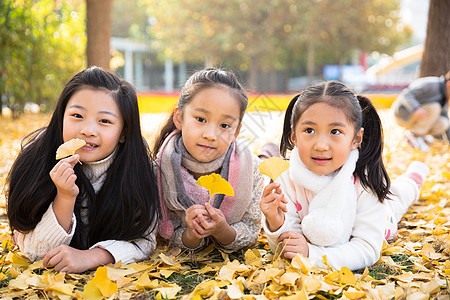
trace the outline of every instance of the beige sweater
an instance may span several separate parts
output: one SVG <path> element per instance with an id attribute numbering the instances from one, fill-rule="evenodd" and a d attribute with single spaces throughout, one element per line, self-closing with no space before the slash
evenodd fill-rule
<path id="1" fill-rule="evenodd" d="M 67 233 L 58 222 L 53 210 L 53 205 L 50 205 L 35 229 L 25 234 L 17 233 L 15 239 L 21 251 L 32 261 L 42 258 L 42 255 L 54 248 L 61 245 L 69 245 L 72 239 L 77 224 L 75 214 L 72 215 L 72 227 Z M 156 247 L 156 234 L 155 230 L 147 235 L 148 239 L 137 239 L 132 243 L 127 241 L 111 240 L 102 241 L 97 243 L 90 248 L 100 247 L 109 251 L 114 258 L 116 263 L 120 261 L 124 264 L 128 264 L 137 261 L 146 259 L 153 252 Z M 94 188 L 95 192 L 99 191 L 106 177 L 106 171 L 112 162 L 113 158 L 113 154 L 100 161 L 83 165 L 89 165 L 93 175 L 89 177 Z M 86 212 L 82 213 L 82 218 L 87 216 Z"/>

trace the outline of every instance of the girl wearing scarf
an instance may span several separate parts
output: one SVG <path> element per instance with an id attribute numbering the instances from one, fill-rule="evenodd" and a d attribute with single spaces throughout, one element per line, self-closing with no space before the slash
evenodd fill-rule
<path id="1" fill-rule="evenodd" d="M 227 250 L 234 251 L 255 243 L 260 231 L 261 212 L 258 206 L 263 187 L 263 178 L 258 169 L 259 159 L 245 147 L 236 141 L 241 127 L 241 123 L 248 101 L 246 94 L 233 73 L 218 69 L 209 68 L 194 73 L 187 81 L 182 89 L 178 104 L 156 140 L 154 152 L 157 156 L 158 178 L 162 220 L 160 220 L 159 231 L 162 238 L 169 239 L 176 246 L 194 250 L 212 242 Z M 230 183 L 235 192 L 235 196 L 214 195 L 210 201 L 208 190 L 196 184 L 198 177 L 212 173 L 219 174 Z"/>
<path id="2" fill-rule="evenodd" d="M 411 204 L 419 198 L 421 186 L 429 171 L 428 166 L 420 162 L 413 162 L 404 175 L 400 176 L 391 184 L 382 160 L 382 130 L 380 118 L 369 99 L 356 95 L 343 84 L 335 81 L 330 81 L 311 86 L 292 99 L 286 112 L 280 151 L 285 158 L 287 150 L 291 150 L 289 169 L 280 176 L 276 183 L 269 184 L 264 190 L 260 205 L 263 213 L 263 227 L 271 249 L 275 250 L 278 242 L 285 258 L 292 258 L 298 253 L 310 258 L 319 266 L 324 266 L 322 259 L 326 255 L 328 264 L 337 270 L 344 266 L 352 270 L 361 269 L 372 265 L 378 261 L 384 239 L 395 238 L 398 222 Z"/>

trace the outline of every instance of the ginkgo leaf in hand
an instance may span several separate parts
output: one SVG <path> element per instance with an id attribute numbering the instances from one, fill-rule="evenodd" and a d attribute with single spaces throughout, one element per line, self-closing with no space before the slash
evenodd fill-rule
<path id="1" fill-rule="evenodd" d="M 272 157 L 267 159 L 266 159 L 262 162 L 259 165 L 259 169 L 261 173 L 268 176 L 275 182 L 278 177 L 285 171 L 289 168 L 289 162 L 279 157 Z"/>
<path id="2" fill-rule="evenodd" d="M 81 139 L 76 138 L 68 141 L 59 146 L 56 153 L 56 159 L 58 160 L 75 154 L 75 151 L 84 146 L 86 143 L 85 141 Z"/>
<path id="3" fill-rule="evenodd" d="M 232 186 L 223 178 L 218 174 L 214 173 L 211 174 L 202 176 L 195 182 L 199 185 L 209 190 L 210 198 L 211 199 L 214 194 L 222 194 L 230 196 L 234 196 L 234 191 Z"/>

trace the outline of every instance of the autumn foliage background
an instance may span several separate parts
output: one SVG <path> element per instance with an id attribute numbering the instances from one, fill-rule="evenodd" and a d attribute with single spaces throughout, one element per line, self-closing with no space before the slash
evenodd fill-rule
<path id="1" fill-rule="evenodd" d="M 394 178 L 403 172 L 412 160 L 422 160 L 430 166 L 431 172 L 421 192 L 421 198 L 402 219 L 398 237 L 392 244 L 386 244 L 379 262 L 370 268 L 353 273 L 344 268 L 339 270 L 317 268 L 299 255 L 291 261 L 285 260 L 270 251 L 262 234 L 255 247 L 235 253 L 225 253 L 212 246 L 196 254 L 170 248 L 162 242 L 153 256 L 146 261 L 124 266 L 119 263 L 98 268 L 82 274 L 57 273 L 51 268 L 43 268 L 41 261 L 29 263 L 12 243 L 5 213 L 5 192 L 3 188 L 8 171 L 20 149 L 20 142 L 25 135 L 47 123 L 50 115 L 26 114 L 14 121 L 8 117 L 0 118 L 0 212 L 0 240 L 1 244 L 0 265 L 0 297 L 4 299 L 23 298 L 88 299 L 109 298 L 113 299 L 146 298 L 171 299 L 313 299 L 402 299 L 448 299 L 450 291 L 449 283 L 450 273 L 450 146 L 437 139 L 427 154 L 412 149 L 403 138 L 403 130 L 397 126 L 387 108 L 393 96 L 379 95 L 369 95 L 380 111 L 385 133 L 385 162 L 390 176 Z M 249 112 L 245 118 L 241 136 L 256 153 L 267 140 L 278 143 L 281 130 L 283 115 L 282 111 L 290 96 L 269 97 L 251 96 Z M 161 110 L 151 111 L 145 99 L 150 95 L 140 95 L 140 110 L 144 113 L 141 118 L 144 135 L 151 145 L 159 124 L 167 115 L 168 108 L 173 102 L 161 100 Z"/>

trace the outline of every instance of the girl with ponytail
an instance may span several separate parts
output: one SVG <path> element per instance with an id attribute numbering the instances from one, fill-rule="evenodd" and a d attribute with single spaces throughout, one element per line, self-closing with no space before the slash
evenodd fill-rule
<path id="1" fill-rule="evenodd" d="M 382 160 L 383 140 L 382 124 L 376 110 L 368 98 L 356 95 L 342 83 L 333 81 L 316 84 L 309 87 L 292 99 L 286 111 L 280 148 L 281 155 L 285 157 L 290 150 L 290 167 L 279 178 L 276 182 L 270 184 L 264 189 L 260 204 L 263 215 L 262 224 L 272 250 L 276 249 L 278 242 L 285 257 L 292 258 L 299 253 L 314 260 L 317 265 L 322 266 L 322 257 L 326 254 L 329 265 L 337 269 L 345 266 L 353 270 L 369 267 L 378 261 L 384 239 L 390 239 L 396 236 L 397 223 L 411 204 L 419 198 L 421 186 L 429 171 L 428 166 L 420 162 L 413 162 L 405 173 L 394 181 L 392 185 Z"/>

